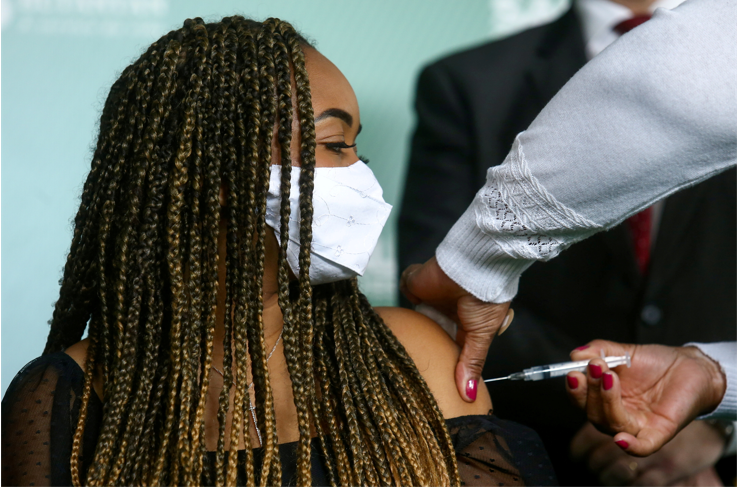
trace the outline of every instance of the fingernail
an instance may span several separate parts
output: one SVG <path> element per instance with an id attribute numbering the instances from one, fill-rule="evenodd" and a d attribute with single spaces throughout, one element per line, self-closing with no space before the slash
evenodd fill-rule
<path id="1" fill-rule="evenodd" d="M 466 391 L 467 397 L 473 401 L 475 401 L 477 396 L 477 380 L 475 379 L 469 379 L 467 382 Z"/>
<path id="2" fill-rule="evenodd" d="M 603 376 L 603 386 L 605 390 L 609 390 L 612 388 L 613 384 L 613 377 L 611 373 L 605 373 Z"/>
<path id="3" fill-rule="evenodd" d="M 571 376 L 567 376 L 567 383 L 570 389 L 576 389 L 578 386 L 578 379 L 575 377 Z"/>
<path id="4" fill-rule="evenodd" d="M 502 335 L 508 328 L 512 322 L 512 321 L 514 317 L 514 310 L 510 308 L 505 318 L 502 326 L 499 331 L 497 335 L 498 336 Z"/>
<path id="5" fill-rule="evenodd" d="M 602 369 L 599 365 L 593 364 L 591 364 L 587 367 L 589 367 L 589 371 L 591 376 L 595 379 L 599 379 L 602 375 Z"/>
<path id="6" fill-rule="evenodd" d="M 580 351 L 588 349 L 591 346 L 589 345 L 585 345 L 575 348 L 575 351 Z"/>
<path id="7" fill-rule="evenodd" d="M 416 266 L 410 265 L 405 270 L 403 274 L 406 279 L 409 280 L 421 267 L 420 265 Z"/>
<path id="8" fill-rule="evenodd" d="M 629 444 L 624 440 L 617 440 L 619 441 L 615 441 L 615 442 L 619 447 L 623 449 L 627 449 L 629 446 Z"/>

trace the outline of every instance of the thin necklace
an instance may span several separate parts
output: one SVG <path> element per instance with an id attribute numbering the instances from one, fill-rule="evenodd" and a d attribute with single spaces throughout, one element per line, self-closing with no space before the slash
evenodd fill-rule
<path id="1" fill-rule="evenodd" d="M 263 446 L 261 434 L 257 424 L 257 420 L 255 414 L 255 407 L 251 401 L 250 395 L 249 397 L 250 406 L 249 409 L 251 414 L 258 439 L 261 447 Z M 283 331 L 282 329 L 278 338 L 268 356 L 267 355 L 266 363 L 268 363 L 275 351 L 282 337 Z M 211 365 L 211 368 L 224 377 L 224 373 L 216 367 Z M 248 389 L 250 390 L 254 385 L 253 381 L 249 384 Z"/>

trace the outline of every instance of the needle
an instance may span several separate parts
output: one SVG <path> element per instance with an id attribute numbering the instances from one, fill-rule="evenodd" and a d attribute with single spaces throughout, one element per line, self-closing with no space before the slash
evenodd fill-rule
<path id="1" fill-rule="evenodd" d="M 493 382 L 503 380 L 507 380 L 511 378 L 511 376 L 505 376 L 507 377 L 503 377 L 497 378 L 484 380 L 485 383 L 489 382 Z"/>
<path id="2" fill-rule="evenodd" d="M 585 372 L 590 360 L 584 360 L 582 361 L 566 362 L 562 363 L 538 366 L 529 368 L 522 371 L 511 374 L 505 377 L 484 380 L 485 383 L 506 380 L 524 380 L 528 381 L 535 380 L 541 380 L 563 376 L 570 372 L 576 371 Z M 601 352 L 602 358 L 607 364 L 610 369 L 622 365 L 626 365 L 630 368 L 631 360 L 629 352 L 622 356 L 604 357 L 604 352 Z"/>

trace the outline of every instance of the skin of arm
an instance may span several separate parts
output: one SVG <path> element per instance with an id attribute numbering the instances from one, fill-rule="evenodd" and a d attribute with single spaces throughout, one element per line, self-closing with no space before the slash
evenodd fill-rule
<path id="1" fill-rule="evenodd" d="M 445 419 L 469 415 L 486 415 L 493 407 L 487 388 L 481 388 L 474 402 L 467 402 L 460 395 L 456 387 L 455 376 L 456 367 L 460 352 L 460 348 L 438 324 L 423 315 L 408 309 L 385 307 L 377 307 L 376 311 L 406 349 L 435 398 Z"/>

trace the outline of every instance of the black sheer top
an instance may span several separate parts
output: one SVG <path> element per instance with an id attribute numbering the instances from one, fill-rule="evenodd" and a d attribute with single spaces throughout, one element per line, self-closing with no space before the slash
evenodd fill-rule
<path id="1" fill-rule="evenodd" d="M 83 371 L 73 359 L 64 353 L 55 353 L 37 358 L 24 367 L 15 377 L 2 401 L 2 486 L 71 486 L 70 460 L 72 443 L 83 387 Z M 467 416 L 446 420 L 455 448 L 462 484 L 470 486 L 548 486 L 556 484 L 554 473 L 539 437 L 530 428 L 490 416 Z M 90 403 L 83 444 L 81 467 L 84 475 L 91 462 L 102 419 L 102 402 L 93 394 Z M 279 445 L 284 486 L 294 486 L 296 482 L 296 442 Z M 313 486 L 329 486 L 320 457 L 318 443 L 313 439 L 312 462 Z M 210 453 L 210 462 L 203 474 L 202 485 L 213 486 L 214 453 Z M 263 455 L 261 447 L 254 450 L 255 467 L 259 467 Z M 239 474 L 239 486 L 246 482 L 245 474 Z M 245 457 L 244 452 L 239 451 L 239 458 Z"/>

